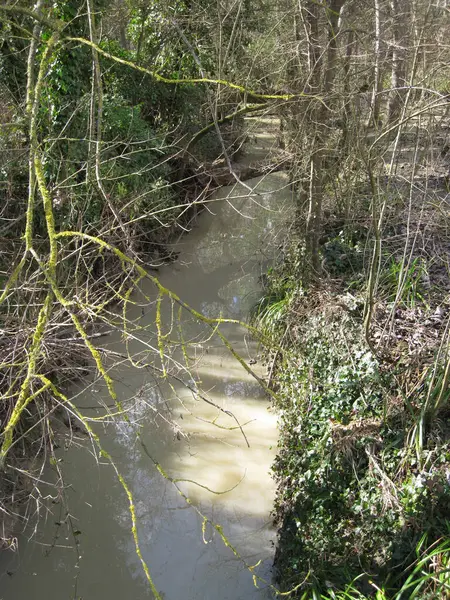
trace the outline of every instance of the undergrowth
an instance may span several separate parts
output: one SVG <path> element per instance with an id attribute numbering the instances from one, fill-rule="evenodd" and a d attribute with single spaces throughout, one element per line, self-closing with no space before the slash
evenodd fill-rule
<path id="1" fill-rule="evenodd" d="M 290 589 L 304 582 L 294 597 L 305 599 L 355 599 L 446 598 L 450 588 L 448 536 L 450 532 L 450 417 L 446 396 L 435 411 L 429 398 L 443 392 L 445 361 L 436 344 L 430 352 L 410 358 L 406 339 L 397 340 L 388 347 L 392 354 L 379 352 L 365 339 L 363 322 L 364 302 L 361 269 L 363 263 L 357 245 L 347 246 L 339 238 L 323 246 L 324 267 L 342 278 L 327 281 L 326 291 L 319 285 L 302 286 L 302 274 L 294 255 L 301 256 L 301 246 L 296 242 L 283 255 L 280 268 L 269 273 L 265 295 L 253 313 L 258 325 L 283 346 L 278 354 L 273 386 L 277 393 L 276 405 L 280 416 L 279 452 L 272 469 L 279 486 L 274 515 L 279 526 L 279 542 L 276 559 L 277 577 L 283 589 Z M 400 270 L 398 262 L 387 259 L 380 277 L 379 294 L 388 310 L 393 307 L 402 314 L 429 314 L 431 309 L 424 301 L 421 275 L 426 267 L 417 259 L 402 271 L 405 283 L 400 294 L 396 294 Z"/>

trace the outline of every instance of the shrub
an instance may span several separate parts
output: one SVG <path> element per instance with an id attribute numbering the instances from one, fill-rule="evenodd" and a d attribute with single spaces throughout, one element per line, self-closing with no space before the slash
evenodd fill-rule
<path id="1" fill-rule="evenodd" d="M 336 309 L 329 314 L 314 314 L 305 318 L 297 332 L 299 351 L 291 351 L 278 371 L 276 383 L 279 389 L 281 416 L 280 448 L 273 470 L 280 484 L 276 508 L 282 520 L 277 566 L 281 580 L 288 589 L 304 580 L 324 593 L 330 587 L 340 590 L 357 577 L 356 588 L 363 593 L 376 593 L 367 576 L 359 576 L 365 571 L 379 587 L 387 580 L 396 579 L 396 590 L 400 589 L 409 574 L 408 565 L 412 564 L 416 546 L 424 532 L 431 541 L 438 539 L 444 529 L 450 503 L 450 489 L 445 470 L 450 463 L 450 443 L 443 441 L 438 445 L 428 436 L 429 442 L 420 458 L 409 446 L 407 433 L 414 423 L 414 417 L 398 399 L 394 373 L 381 366 L 364 343 L 360 323 L 346 310 Z"/>

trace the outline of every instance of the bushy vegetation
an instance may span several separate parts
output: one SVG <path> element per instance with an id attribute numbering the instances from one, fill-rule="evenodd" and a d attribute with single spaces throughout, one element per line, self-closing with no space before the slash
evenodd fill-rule
<path id="1" fill-rule="evenodd" d="M 364 327 L 365 287 L 364 264 L 369 248 L 330 233 L 330 241 L 324 240 L 321 250 L 322 264 L 333 279 L 313 283 L 305 274 L 305 251 L 298 237 L 287 242 L 276 266 L 267 274 L 265 294 L 255 309 L 253 317 L 258 326 L 275 340 L 279 349 L 272 355 L 269 369 L 280 415 L 279 451 L 273 469 L 279 485 L 275 513 L 281 531 L 276 560 L 278 578 L 285 590 L 297 589 L 296 598 L 446 598 L 450 578 L 447 569 L 450 552 L 445 540 L 450 533 L 450 426 L 447 388 L 442 386 L 446 361 L 436 336 L 418 356 L 408 336 L 401 328 L 409 318 L 412 327 L 444 332 L 444 323 L 431 321 L 435 307 L 443 301 L 439 289 L 422 286 L 426 262 L 417 256 L 404 270 L 404 285 L 398 293 L 400 266 L 387 252 L 379 277 L 377 323 L 367 340 Z M 381 343 L 386 316 L 395 307 L 396 337 L 388 349 Z"/>
<path id="2" fill-rule="evenodd" d="M 448 424 L 445 418 L 429 424 L 424 448 L 418 453 L 407 437 L 418 417 L 395 402 L 398 391 L 395 382 L 395 374 L 383 369 L 362 340 L 361 324 L 343 309 L 332 315 L 310 317 L 298 328 L 302 343 L 301 354 L 290 357 L 281 366 L 277 382 L 282 399 L 281 450 L 273 469 L 282 482 L 282 502 L 288 516 L 281 534 L 282 553 L 278 566 L 287 585 L 307 576 L 320 587 L 327 581 L 339 589 L 363 571 L 371 575 L 378 585 L 409 572 L 405 568 L 415 556 L 415 548 L 425 530 L 432 541 L 446 533 L 450 490 L 446 472 L 450 463 L 450 445 L 446 438 Z"/>

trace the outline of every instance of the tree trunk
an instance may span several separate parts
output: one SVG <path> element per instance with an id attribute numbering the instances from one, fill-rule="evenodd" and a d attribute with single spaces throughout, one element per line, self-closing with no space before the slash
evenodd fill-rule
<path id="1" fill-rule="evenodd" d="M 409 0 L 390 0 L 392 14 L 393 30 L 392 55 L 392 66 L 391 85 L 392 89 L 389 101 L 388 112 L 388 122 L 393 123 L 399 119 L 407 90 L 407 64 L 406 59 L 408 43 L 408 21 L 409 13 L 408 6 Z"/>
<path id="2" fill-rule="evenodd" d="M 336 70 L 338 50 L 337 45 L 338 24 L 340 12 L 344 4 L 345 0 L 330 0 L 327 10 L 328 26 L 328 38 L 327 61 L 325 75 L 324 88 L 325 94 L 329 94 L 332 90 L 336 74 Z"/>
<path id="3" fill-rule="evenodd" d="M 342 107 L 341 111 L 342 115 L 342 140 L 340 146 L 346 155 L 348 151 L 351 125 L 354 108 L 354 103 L 350 91 L 351 67 L 351 63 L 355 42 L 355 34 L 353 28 L 349 29 L 347 36 L 346 49 L 343 70 L 343 90 Z"/>
<path id="4" fill-rule="evenodd" d="M 318 249 L 318 242 L 321 223 L 322 193 L 321 168 L 322 157 L 321 152 L 316 148 L 322 146 L 321 139 L 321 110 L 318 106 L 316 100 L 312 100 L 309 108 L 310 112 L 310 120 L 317 130 L 312 135 L 310 166 L 309 204 L 306 226 L 306 251 L 313 270 L 318 273 L 320 265 Z M 318 17 L 318 4 L 313 1 L 308 1 L 306 9 L 306 17 L 308 45 L 309 79 L 307 89 L 313 94 L 319 94 L 322 71 L 322 56 L 320 47 Z"/>
<path id="5" fill-rule="evenodd" d="M 329 111 L 333 104 L 333 87 L 336 74 L 338 21 L 344 0 L 331 0 L 326 8 L 326 12 L 328 23 L 328 43 L 323 85 L 322 89 L 328 108 L 314 100 L 310 110 L 311 114 L 311 120 L 315 127 L 315 135 L 311 151 L 310 170 L 309 206 L 307 220 L 306 249 L 313 269 L 317 274 L 320 270 L 319 249 L 319 242 L 322 226 L 323 182 L 325 155 L 326 139 L 328 130 L 325 126 L 330 115 Z M 310 88 L 313 93 L 320 93 L 321 89 L 322 65 L 322 53 L 320 45 L 318 7 L 317 1 L 308 2 L 307 17 L 309 28 L 309 53 L 311 70 L 310 75 Z"/>
<path id="6" fill-rule="evenodd" d="M 381 53 L 380 55 L 381 47 L 381 30 L 380 7 L 380 0 L 374 0 L 375 14 L 375 33 L 374 52 L 375 56 L 373 90 L 372 94 L 371 113 L 371 118 L 370 120 L 376 129 L 380 125 L 381 91 L 382 87 L 381 72 Z"/>

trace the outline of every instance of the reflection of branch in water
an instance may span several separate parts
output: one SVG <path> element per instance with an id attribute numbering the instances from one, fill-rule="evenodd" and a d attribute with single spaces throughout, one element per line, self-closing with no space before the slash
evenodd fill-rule
<path id="1" fill-rule="evenodd" d="M 223 495 L 228 493 L 232 491 L 237 488 L 246 476 L 246 469 L 244 474 L 241 478 L 235 485 L 230 488 L 223 491 L 217 491 L 213 490 L 207 486 L 199 483 L 194 480 L 182 478 L 173 478 L 166 474 L 163 475 L 167 481 L 173 484 L 184 483 L 191 483 L 205 490 L 210 492 L 215 495 Z M 163 474 L 162 469 L 160 465 L 150 454 L 144 442 L 139 438 L 142 447 L 145 453 L 152 461 L 157 468 L 160 473 Z"/>
<path id="2" fill-rule="evenodd" d="M 197 514 L 202 520 L 202 531 L 203 539 L 205 544 L 210 543 L 206 538 L 206 529 L 208 525 L 218 533 L 223 543 L 252 575 L 255 587 L 259 588 L 258 583 L 261 583 L 268 587 L 276 596 L 288 596 L 292 594 L 303 585 L 309 577 L 309 572 L 304 580 L 297 586 L 287 592 L 282 592 L 270 582 L 255 573 L 255 569 L 260 565 L 261 561 L 259 561 L 254 565 L 250 565 L 231 543 L 223 531 L 223 527 L 205 515 L 180 488 L 178 482 L 188 481 L 205 489 L 215 494 L 221 492 L 215 492 L 204 486 L 203 486 L 192 480 L 174 479 L 168 475 L 160 464 L 150 454 L 144 442 L 140 439 L 141 445 L 146 455 L 152 462 L 160 474 L 175 487 L 178 493 L 185 501 Z"/>
<path id="3" fill-rule="evenodd" d="M 248 439 L 239 421 L 232 411 L 223 408 L 208 398 L 197 389 L 197 388 L 186 382 L 180 377 L 172 373 L 166 373 L 167 377 L 171 378 L 190 390 L 193 395 L 199 398 L 208 404 L 214 407 L 219 411 L 234 419 L 243 436 L 248 447 L 250 447 Z M 152 364 L 146 363 L 132 363 L 137 368 L 146 368 L 158 373 L 162 378 L 164 374 L 163 369 Z M 105 348 L 99 348 L 104 352 L 117 357 L 124 358 L 129 358 L 118 352 Z M 223 425 L 220 427 L 226 429 Z"/>
<path id="4" fill-rule="evenodd" d="M 228 431 L 232 431 L 236 429 L 241 429 L 257 419 L 250 419 L 241 425 L 237 426 L 228 427 L 217 423 L 217 420 L 220 416 L 220 414 L 212 420 L 201 417 L 197 415 L 188 407 L 180 396 L 172 386 L 171 386 L 177 400 L 189 415 L 191 415 L 194 419 L 211 425 L 220 429 Z M 200 432 L 192 432 L 192 435 L 201 435 L 212 438 L 222 443 L 231 447 L 236 447 L 236 444 L 231 444 L 214 436 Z M 194 399 L 197 393 L 192 390 L 190 390 Z M 180 417 L 183 418 L 181 414 L 180 413 Z"/>
<path id="5" fill-rule="evenodd" d="M 197 389 L 192 386 L 181 378 L 173 374 L 169 374 L 169 378 L 170 377 L 174 379 L 192 392 L 194 396 L 198 397 L 206 403 L 214 407 L 221 412 L 234 419 L 243 436 L 248 447 L 250 447 L 247 437 L 244 431 L 242 426 L 237 418 L 234 413 L 230 411 L 219 406 L 219 405 L 208 398 Z M 153 365 L 145 365 L 149 368 L 156 371 L 162 375 L 163 370 Z M 222 426 L 221 428 L 227 429 Z"/>
<path id="6" fill-rule="evenodd" d="M 193 431 L 189 433 L 189 437 L 198 437 L 198 438 L 202 437 L 222 444 L 231 448 L 238 448 L 238 446 L 223 439 L 219 438 L 214 435 L 210 434 L 200 431 Z M 188 450 L 190 456 L 196 456 L 198 453 L 193 453 Z M 214 425 L 211 421 L 204 420 L 206 423 Z M 236 429 L 235 427 L 231 429 Z"/>

